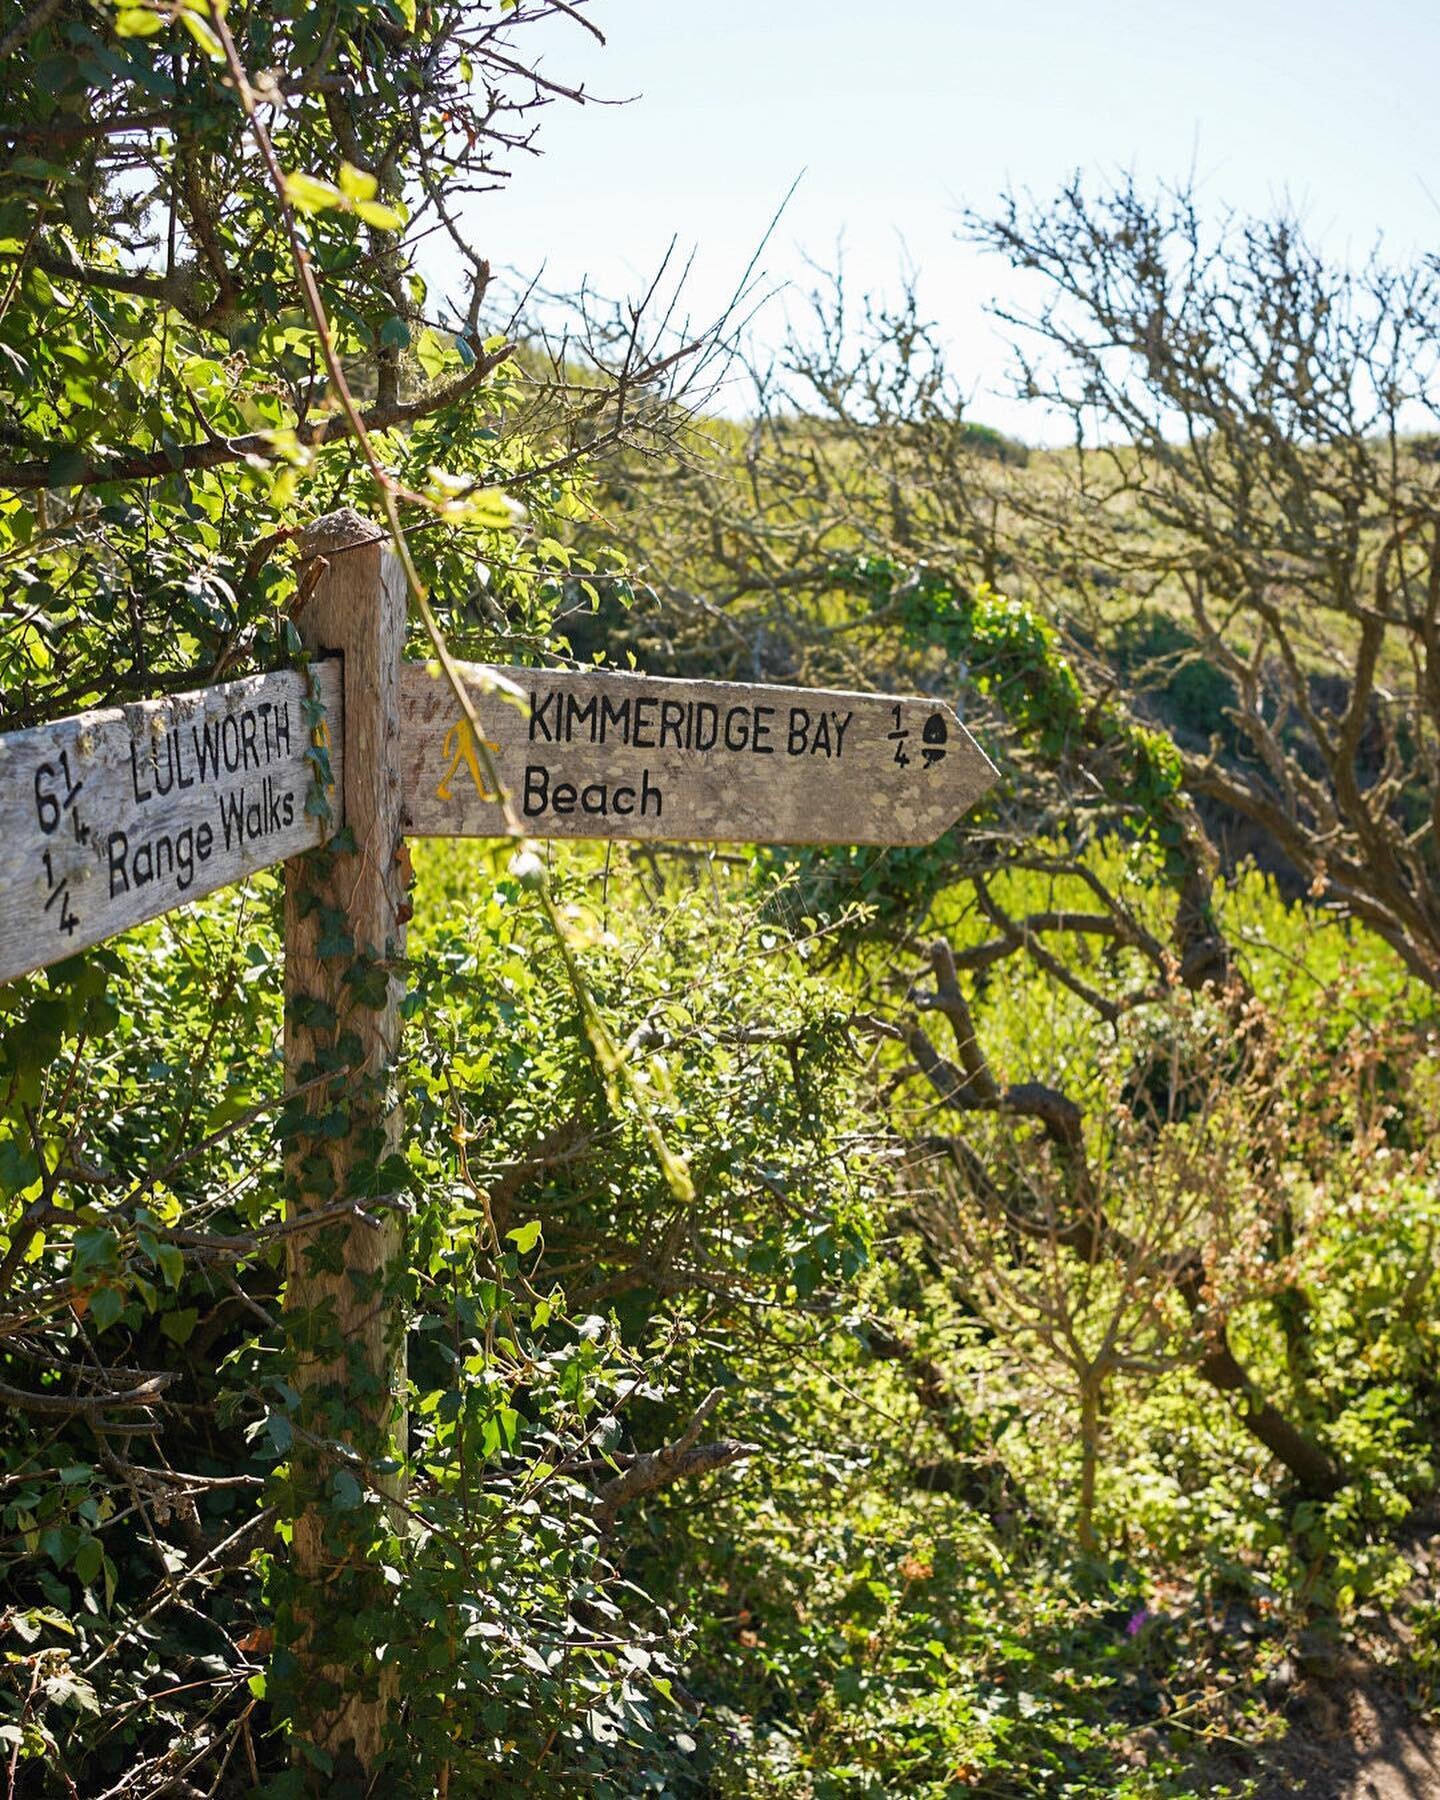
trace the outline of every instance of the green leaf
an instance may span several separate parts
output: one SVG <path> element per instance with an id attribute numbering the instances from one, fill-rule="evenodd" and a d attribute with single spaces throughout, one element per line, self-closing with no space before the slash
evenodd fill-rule
<path id="1" fill-rule="evenodd" d="M 88 1226 L 82 1231 L 76 1231 L 76 1247 L 69 1273 L 79 1282 L 100 1269 L 113 1269 L 115 1265 L 115 1252 L 121 1241 L 109 1226 Z"/>
<path id="2" fill-rule="evenodd" d="M 373 198 L 378 189 L 378 180 L 373 174 L 362 170 L 347 161 L 342 161 L 339 171 L 338 184 L 341 193 L 350 201 L 367 201 Z"/>
<path id="3" fill-rule="evenodd" d="M 186 6 L 179 15 L 181 22 L 210 60 L 218 62 L 225 62 L 225 54 L 222 44 L 205 18 L 190 6 Z"/>
<path id="4" fill-rule="evenodd" d="M 184 1260 L 181 1250 L 173 1244 L 157 1243 L 154 1252 L 154 1259 L 168 1285 L 172 1288 L 178 1288 L 184 1272 Z"/>
<path id="5" fill-rule="evenodd" d="M 80 1545 L 75 1554 L 72 1565 L 75 1573 L 84 1585 L 89 1586 L 100 1573 L 103 1565 L 103 1549 L 99 1540 L 93 1537 L 87 1537 Z"/>
<path id="6" fill-rule="evenodd" d="M 442 373 L 450 358 L 444 342 L 434 330 L 428 328 L 421 332 L 415 346 L 418 360 L 427 379 L 434 379 Z"/>
<path id="7" fill-rule="evenodd" d="M 532 1220 L 506 1233 L 507 1241 L 513 1242 L 518 1253 L 522 1255 L 528 1254 L 540 1240 L 542 1230 L 541 1223 L 537 1220 Z"/>
<path id="8" fill-rule="evenodd" d="M 449 522 L 491 529 L 510 529 L 516 524 L 517 510 L 500 490 L 493 488 L 469 488 L 465 479 L 432 467 L 426 497 L 432 500 Z"/>
<path id="9" fill-rule="evenodd" d="M 354 1474 L 347 1470 L 341 1469 L 334 1474 L 331 1485 L 334 1498 L 333 1503 L 335 1510 L 346 1511 L 355 1510 L 363 1503 L 364 1491 Z"/>
<path id="10" fill-rule="evenodd" d="M 286 172 L 283 178 L 286 197 L 294 208 L 302 213 L 311 214 L 346 207 L 345 197 L 335 185 L 302 172 Z"/>
<path id="11" fill-rule="evenodd" d="M 53 489 L 63 489 L 79 484 L 88 470 L 89 460 L 84 450 L 77 446 L 63 446 L 53 451 L 49 459 L 46 478 L 47 486 Z"/>
<path id="12" fill-rule="evenodd" d="M 159 13 L 143 7 L 124 6 L 117 13 L 114 23 L 116 34 L 121 37 L 149 37 L 157 34 L 164 29 L 168 21 Z"/>
<path id="13" fill-rule="evenodd" d="M 184 1308 L 164 1313 L 160 1321 L 162 1331 L 166 1337 L 178 1345 L 184 1345 L 192 1334 L 198 1321 L 198 1310 L 194 1308 Z"/>
<path id="14" fill-rule="evenodd" d="M 22 1193 L 38 1181 L 40 1176 L 39 1164 L 32 1150 L 23 1146 L 13 1137 L 0 1142 L 0 1186 L 13 1196 Z"/>
<path id="15" fill-rule="evenodd" d="M 398 316 L 392 315 L 382 326 L 379 335 L 381 344 L 393 348 L 407 348 L 412 338 L 406 321 Z"/>
<path id="16" fill-rule="evenodd" d="M 48 1699 L 59 1705 L 72 1705 L 78 1710 L 98 1715 L 101 1711 L 99 1700 L 93 1687 L 81 1677 L 68 1671 L 47 1678 L 42 1686 Z"/>
<path id="17" fill-rule="evenodd" d="M 365 222 L 379 229 L 388 230 L 400 230 L 405 224 L 405 215 L 394 206 L 372 200 L 355 201 L 353 211 Z"/>
<path id="18" fill-rule="evenodd" d="M 119 1319 L 125 1307 L 125 1297 L 118 1288 L 106 1286 L 94 1291 L 90 1297 L 89 1316 L 98 1331 L 104 1332 Z"/>
<path id="19" fill-rule="evenodd" d="M 212 1133 L 246 1115 L 255 1106 L 255 1094 L 249 1087 L 231 1088 L 210 1111 L 206 1117 L 205 1130 Z"/>

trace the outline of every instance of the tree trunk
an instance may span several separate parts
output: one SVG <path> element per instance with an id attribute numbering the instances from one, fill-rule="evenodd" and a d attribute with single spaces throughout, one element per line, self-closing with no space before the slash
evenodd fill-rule
<path id="1" fill-rule="evenodd" d="M 1246 1429 L 1282 1463 L 1309 1497 L 1322 1499 L 1331 1497 L 1347 1484 L 1348 1474 L 1319 1442 L 1295 1425 L 1262 1394 L 1231 1349 L 1223 1322 L 1217 1324 L 1212 1341 L 1197 1365 L 1199 1374 L 1220 1392 L 1240 1397 L 1240 1417 Z M 1193 1317 L 1203 1323 L 1204 1303 L 1201 1272 L 1198 1265 L 1180 1279 L 1178 1288 Z"/>
<path id="2" fill-rule="evenodd" d="M 1077 1537 L 1081 1550 L 1092 1554 L 1097 1547 L 1094 1519 L 1099 1453 L 1101 1379 L 1091 1368 L 1082 1373 L 1081 1386 L 1080 1438 L 1081 1442 L 1081 1474 Z"/>
<path id="3" fill-rule="evenodd" d="M 1199 1373 L 1221 1392 L 1239 1396 L 1241 1419 L 1247 1430 L 1270 1451 L 1295 1478 L 1302 1490 L 1313 1499 L 1328 1499 L 1346 1485 L 1347 1476 L 1342 1468 L 1316 1440 L 1289 1421 L 1272 1403 L 1265 1399 L 1231 1350 L 1222 1333 L 1218 1343 L 1200 1360 Z"/>

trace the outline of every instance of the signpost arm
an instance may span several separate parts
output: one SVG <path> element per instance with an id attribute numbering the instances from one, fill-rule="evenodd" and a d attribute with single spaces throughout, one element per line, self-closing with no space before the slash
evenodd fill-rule
<path id="1" fill-rule="evenodd" d="M 294 1489 L 290 1603 L 277 1609 L 278 1637 L 298 1658 L 291 1709 L 293 1738 L 343 1762 L 351 1755 L 368 1771 L 377 1756 L 394 1691 L 355 1635 L 360 1614 L 385 1602 L 366 1543 L 387 1528 L 387 1508 L 372 1502 L 376 1492 L 399 1496 L 395 1468 L 405 1453 L 405 1353 L 402 1317 L 389 1295 L 401 1245 L 397 1194 L 403 1113 L 398 1065 L 406 909 L 398 691 L 406 615 L 405 586 L 376 526 L 349 511 L 318 520 L 301 541 L 307 565 L 295 624 L 308 651 L 342 662 L 343 795 L 332 795 L 342 829 L 331 845 L 286 863 L 285 938 L 285 1057 L 287 1089 L 308 1091 L 287 1110 L 286 1190 L 291 1217 L 349 1201 L 354 1217 L 289 1237 L 284 1319 L 298 1404 L 291 1455 Z"/>

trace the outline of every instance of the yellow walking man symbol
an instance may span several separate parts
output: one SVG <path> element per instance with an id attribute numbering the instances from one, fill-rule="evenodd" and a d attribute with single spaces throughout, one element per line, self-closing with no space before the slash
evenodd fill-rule
<path id="1" fill-rule="evenodd" d="M 437 799 L 448 802 L 452 797 L 452 783 L 463 764 L 467 767 L 482 801 L 492 802 L 500 799 L 499 792 L 490 792 L 478 756 L 474 731 L 468 719 L 461 718 L 447 730 L 443 745 L 443 755 L 449 763 L 445 774 L 435 790 Z M 485 748 L 494 755 L 499 755 L 500 745 L 490 740 L 481 740 Z"/>

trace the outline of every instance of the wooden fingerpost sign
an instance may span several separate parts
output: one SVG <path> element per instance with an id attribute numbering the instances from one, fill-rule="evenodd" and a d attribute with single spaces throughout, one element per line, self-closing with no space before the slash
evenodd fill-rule
<path id="1" fill-rule="evenodd" d="M 476 714 L 484 723 L 490 768 L 505 783 L 512 812 L 526 831 L 538 838 L 602 838 L 786 844 L 922 844 L 935 840 L 993 782 L 993 767 L 950 707 L 934 699 L 655 678 L 597 670 L 559 671 L 460 665 Z M 416 836 L 491 837 L 505 834 L 504 814 L 448 681 L 413 663 L 401 675 L 403 783 L 408 831 Z"/>
<path id="2" fill-rule="evenodd" d="M 508 836 L 498 779 L 518 828 L 533 837 L 798 844 L 920 844 L 934 840 L 991 786 L 996 772 L 951 708 L 936 699 L 664 679 L 599 671 L 459 666 L 485 737 L 483 752 L 447 679 L 403 657 L 407 604 L 401 569 L 374 524 L 345 511 L 316 522 L 299 546 L 309 569 L 294 617 L 310 666 L 86 715 L 0 738 L 0 982 L 23 975 L 283 859 L 286 863 L 285 948 L 286 1194 L 292 1221 L 315 1215 L 312 1229 L 290 1233 L 284 1320 L 295 1363 L 293 1598 L 277 1609 L 277 1638 L 298 1656 L 292 1723 L 298 1738 L 332 1754 L 349 1746 L 365 1768 L 374 1762 L 394 1696 L 393 1675 L 336 1654 L 371 1569 L 338 1543 L 329 1483 L 393 1499 L 405 1441 L 405 1349 L 398 1309 L 387 1305 L 386 1279 L 401 1268 L 397 1197 L 402 1118 L 399 1060 L 409 836 Z M 327 799 L 316 791 L 313 733 L 325 732 L 334 782 Z"/>
<path id="3" fill-rule="evenodd" d="M 483 754 L 447 680 L 428 665 L 402 661 L 404 599 L 373 524 L 343 512 L 311 526 L 301 548 L 327 564 L 296 622 L 303 641 L 318 653 L 307 671 L 280 671 L 173 697 L 102 710 L 0 737 L 0 983 L 26 974 L 324 842 L 345 824 L 370 834 L 473 837 L 509 835 L 493 776 L 505 784 L 511 814 L 528 837 L 787 844 L 922 844 L 935 840 L 994 783 L 995 769 L 952 709 L 940 699 L 657 678 L 606 671 L 458 665 L 486 738 Z M 384 937 L 377 839 L 359 849 L 364 880 L 354 892 L 361 938 Z M 327 814 L 314 811 L 309 713 L 324 712 L 337 795 Z M 383 718 L 356 725 L 356 677 L 342 684 L 342 664 L 371 674 Z M 370 594 L 341 632 L 334 590 L 342 572 Z M 393 614 L 386 636 L 350 648 L 349 636 L 366 604 L 374 616 Z"/>
<path id="4" fill-rule="evenodd" d="M 307 809 L 312 774 L 305 674 L 285 670 L 160 700 L 94 712 L 0 738 L 0 982 L 45 966 L 315 845 L 325 828 Z M 316 694 L 328 710 L 340 708 L 338 668 L 316 670 Z"/>

